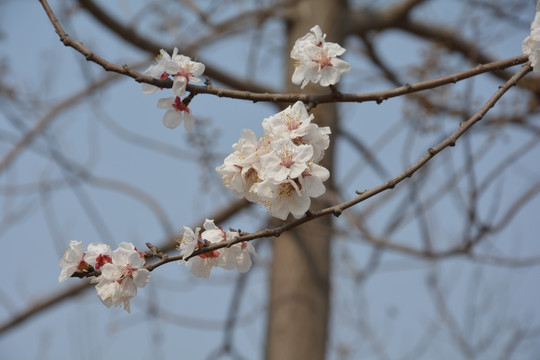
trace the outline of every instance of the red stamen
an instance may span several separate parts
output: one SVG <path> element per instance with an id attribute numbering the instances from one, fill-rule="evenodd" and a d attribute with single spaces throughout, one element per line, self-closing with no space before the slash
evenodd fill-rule
<path id="1" fill-rule="evenodd" d="M 219 251 L 215 250 L 207 253 L 201 254 L 199 256 L 204 259 L 207 258 L 215 258 L 219 257 L 220 253 Z"/>
<path id="2" fill-rule="evenodd" d="M 101 267 L 107 263 L 112 263 L 112 259 L 111 256 L 107 255 L 100 254 L 96 259 L 96 267 L 95 265 L 96 270 L 100 269 Z"/>
<path id="3" fill-rule="evenodd" d="M 186 105 L 184 104 L 179 96 L 178 95 L 175 99 L 174 104 L 173 102 L 172 107 L 177 111 L 186 111 L 189 113 L 190 111 Z"/>

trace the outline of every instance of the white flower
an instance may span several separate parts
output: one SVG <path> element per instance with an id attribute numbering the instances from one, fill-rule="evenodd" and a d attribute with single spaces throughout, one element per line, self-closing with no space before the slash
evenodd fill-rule
<path id="1" fill-rule="evenodd" d="M 221 267 L 227 270 L 231 270 L 236 269 L 243 273 L 248 271 L 252 265 L 250 254 L 257 256 L 256 251 L 250 243 L 243 242 L 231 246 L 231 247 L 219 249 L 220 254 L 217 260 L 217 266 Z M 239 233 L 235 231 L 223 231 L 221 227 L 217 227 L 212 220 L 207 219 L 204 224 L 205 230 L 201 235 L 203 239 L 211 243 L 216 243 L 233 240 L 239 236 Z"/>
<path id="2" fill-rule="evenodd" d="M 107 263 L 112 262 L 111 254 L 111 250 L 110 246 L 102 243 L 92 243 L 87 246 L 89 247 L 85 256 L 85 260 L 90 266 L 94 267 L 94 269 L 98 270 Z"/>
<path id="3" fill-rule="evenodd" d="M 88 269 L 88 264 L 84 260 L 84 243 L 72 240 L 64 252 L 62 257 L 59 261 L 59 265 L 62 269 L 58 280 L 60 282 L 64 281 L 70 277 L 76 272 L 82 272 Z"/>
<path id="4" fill-rule="evenodd" d="M 321 196 L 326 190 L 323 182 L 327 180 L 329 176 L 329 171 L 323 167 L 313 163 L 309 163 L 308 167 L 297 179 L 292 179 L 288 178 L 279 183 L 271 180 L 266 180 L 260 183 L 255 184 L 253 190 L 261 197 L 261 201 L 266 207 L 272 216 L 285 220 L 290 213 L 296 218 L 302 217 L 309 208 L 311 204 L 311 198 Z"/>
<path id="5" fill-rule="evenodd" d="M 304 104 L 300 100 L 293 105 L 288 107 L 279 113 L 264 119 L 262 125 L 264 130 L 272 138 L 285 138 L 289 137 L 295 145 L 308 144 L 313 147 L 313 157 L 312 161 L 318 162 L 323 159 L 324 151 L 329 147 L 329 135 L 331 132 L 329 127 L 320 127 L 316 124 L 310 122 L 314 119 L 313 115 L 308 114 Z"/>
<path id="6" fill-rule="evenodd" d="M 299 177 L 307 168 L 307 162 L 311 160 L 313 156 L 313 147 L 309 145 L 302 145 L 296 146 L 291 139 L 286 138 L 284 139 L 280 139 L 272 142 L 271 146 L 273 150 L 260 158 L 265 174 L 265 179 L 269 179 L 275 182 L 279 183 L 283 181 L 287 178 L 293 179 Z"/>
<path id="7" fill-rule="evenodd" d="M 232 146 L 236 150 L 224 159 L 224 164 L 216 168 L 222 179 L 224 186 L 228 188 L 238 197 L 246 197 L 249 201 L 256 202 L 258 201 L 254 194 L 250 192 L 251 186 L 260 180 L 257 169 L 260 170 L 259 157 L 258 151 L 261 146 L 255 134 L 250 129 L 243 129 L 241 138 Z"/>
<path id="8" fill-rule="evenodd" d="M 178 53 L 178 49 L 175 47 L 171 56 L 163 49 L 160 50 L 160 54 L 155 58 L 155 63 L 151 65 L 142 73 L 144 75 L 163 80 L 173 76 L 173 84 L 172 91 L 175 95 L 182 96 L 185 94 L 186 86 L 189 82 L 197 82 L 201 80 L 197 76 L 201 76 L 205 69 L 205 65 L 201 63 L 192 61 L 189 57 L 179 54 Z M 144 83 L 142 86 L 143 93 L 147 94 L 151 94 L 160 89 L 153 85 Z"/>
<path id="9" fill-rule="evenodd" d="M 228 231 L 223 231 L 222 228 L 215 225 L 213 220 L 206 219 L 204 225 L 205 231 L 201 234 L 201 238 L 206 242 L 212 244 L 228 241 L 233 239 L 238 236 L 238 232 Z M 223 248 L 218 250 L 219 252 L 219 257 L 215 260 L 217 260 L 216 266 L 223 267 L 224 269 L 231 270 L 235 268 L 236 264 L 233 257 L 230 256 L 230 248 Z"/>
<path id="10" fill-rule="evenodd" d="M 257 255 L 252 245 L 245 243 L 240 243 L 227 248 L 223 248 L 207 252 L 191 258 L 186 262 L 186 266 L 190 266 L 190 272 L 199 277 L 205 278 L 209 278 L 211 271 L 213 267 L 221 267 L 227 270 L 237 269 L 241 272 L 247 272 L 251 266 L 251 261 L 250 254 Z M 206 219 L 203 226 L 205 230 L 200 234 L 200 240 L 198 240 L 196 249 L 203 248 L 210 245 L 232 240 L 239 236 L 238 232 L 234 231 L 223 231 L 222 228 L 215 225 L 213 220 Z M 190 247 L 193 242 L 194 236 L 188 230 L 188 243 Z M 190 228 L 185 228 L 184 234 L 186 234 L 186 229 Z"/>
<path id="11" fill-rule="evenodd" d="M 340 75 L 350 72 L 350 64 L 336 57 L 343 54 L 346 50 L 336 43 L 326 42 L 324 39 L 326 35 L 322 35 L 321 29 L 317 25 L 311 29 L 312 34 L 308 33 L 303 37 L 297 40 L 291 52 L 291 57 L 294 61 L 295 70 L 292 77 L 292 82 L 304 88 L 309 82 L 318 83 L 322 86 L 335 85 L 340 79 Z"/>
<path id="12" fill-rule="evenodd" d="M 184 226 L 184 231 L 182 235 L 182 238 L 178 240 L 178 250 L 180 250 L 180 255 L 182 255 L 184 259 L 179 261 L 180 263 L 185 261 L 185 258 L 192 254 L 197 247 L 199 239 L 199 235 L 200 229 L 198 226 L 195 231 L 188 227 Z"/>
<path id="13" fill-rule="evenodd" d="M 182 102 L 179 96 L 175 96 L 177 97 L 163 98 L 159 100 L 157 106 L 158 108 L 169 109 L 165 114 L 163 118 L 163 124 L 168 128 L 173 129 L 179 126 L 184 121 L 184 128 L 189 131 L 193 128 L 195 123 L 195 119 L 191 113 L 190 109 Z"/>
<path id="14" fill-rule="evenodd" d="M 330 141 L 329 136 L 331 132 L 330 127 L 319 127 L 317 124 L 311 123 L 307 126 L 307 134 L 293 140 L 296 145 L 304 144 L 308 144 L 312 146 L 313 150 L 313 157 L 312 161 L 316 163 L 323 159 L 325 150 L 328 148 Z"/>
<path id="15" fill-rule="evenodd" d="M 314 163 L 310 163 L 307 170 L 298 178 L 299 183 L 302 190 L 300 191 L 305 195 L 315 198 L 320 196 L 325 193 L 326 189 L 323 183 L 325 181 L 329 178 L 330 172 L 324 167 Z"/>
<path id="16" fill-rule="evenodd" d="M 236 151 L 229 155 L 221 166 L 216 168 L 223 180 L 224 185 L 239 197 L 245 197 L 248 201 L 263 203 L 272 215 L 281 219 L 286 219 L 290 212 L 298 218 L 308 210 L 311 203 L 310 198 L 320 196 L 326 190 L 322 183 L 330 177 L 328 170 L 318 165 L 330 143 L 329 135 L 331 132 L 329 127 L 320 127 L 311 121 L 315 118 L 308 113 L 303 103 L 299 101 L 284 110 L 263 120 L 262 126 L 266 133 L 258 140 L 252 130 L 244 130 L 241 138 L 233 147 Z M 306 40 L 309 46 L 315 41 L 325 38 L 316 32 Z"/>
<path id="17" fill-rule="evenodd" d="M 309 115 L 304 105 L 301 101 L 297 101 L 293 106 L 289 106 L 284 110 L 263 120 L 262 125 L 265 132 L 272 137 L 284 138 L 288 137 L 294 140 L 307 134 L 310 123 L 314 118 L 314 115 Z"/>
<path id="18" fill-rule="evenodd" d="M 143 72 L 143 75 L 150 76 L 154 78 L 163 80 L 168 78 L 169 76 L 164 66 L 173 59 L 169 55 L 165 50 L 161 49 L 159 55 L 155 57 L 156 63 L 151 65 L 148 69 Z M 154 85 L 143 83 L 142 88 L 143 93 L 147 94 L 151 94 L 155 92 L 160 89 Z M 176 47 L 173 52 L 173 58 L 177 56 L 178 49 Z"/>
<path id="19" fill-rule="evenodd" d="M 251 268 L 252 262 L 250 254 L 254 255 L 255 257 L 259 257 L 253 246 L 248 242 L 241 242 L 243 243 L 236 244 L 229 248 L 228 257 L 228 263 L 235 263 L 235 268 L 241 273 L 247 272 Z"/>
<path id="20" fill-rule="evenodd" d="M 189 57 L 182 55 L 176 55 L 177 50 L 175 47 L 175 52 L 170 60 L 164 62 L 164 67 L 167 73 L 171 74 L 174 78 L 172 90 L 173 93 L 179 96 L 183 96 L 185 94 L 186 86 L 189 82 L 197 82 L 201 80 L 197 76 L 201 76 L 205 69 L 205 65 L 201 63 L 192 61 Z"/>
<path id="21" fill-rule="evenodd" d="M 316 47 L 320 47 L 324 46 L 325 42 L 326 34 L 322 34 L 322 31 L 318 25 L 316 25 L 312 28 L 311 28 L 309 33 L 298 39 L 296 41 L 291 52 L 291 58 L 295 59 L 302 56 L 305 48 Z"/>
<path id="22" fill-rule="evenodd" d="M 198 277 L 209 278 L 212 268 L 219 266 L 220 259 L 218 259 L 221 254 L 220 249 L 201 254 L 188 259 L 185 265 L 190 267 L 190 272 Z M 220 229 L 217 238 L 215 234 L 207 233 L 207 230 L 213 230 L 218 229 L 211 220 L 206 219 L 204 226 L 205 231 L 200 235 L 201 239 L 197 243 L 197 249 L 207 246 L 209 244 L 220 242 L 224 239 L 223 234 Z"/>
<path id="23" fill-rule="evenodd" d="M 260 183 L 254 185 L 255 190 L 263 200 L 261 201 L 266 207 L 271 215 L 285 221 L 290 212 L 296 218 L 302 217 L 309 208 L 311 201 L 308 196 L 303 196 L 298 185 L 294 180 L 287 179 L 280 183 L 276 183 L 270 180 L 266 180 Z"/>
<path id="24" fill-rule="evenodd" d="M 137 288 L 142 288 L 150 281 L 150 272 L 143 268 L 145 260 L 132 244 L 122 242 L 116 250 L 112 252 L 112 263 L 106 263 L 101 270 L 101 275 L 95 281 L 99 283 L 96 286 L 97 293 L 103 303 L 109 308 L 111 305 L 118 306 L 123 304 L 126 311 L 130 312 L 130 299 L 137 295 Z"/>
<path id="25" fill-rule="evenodd" d="M 533 71 L 539 73 L 540 71 L 539 60 L 540 62 L 540 3 L 537 3 L 535 18 L 531 24 L 531 30 L 530 35 L 526 37 L 523 41 L 522 46 L 523 53 L 529 56 L 533 69 Z"/>

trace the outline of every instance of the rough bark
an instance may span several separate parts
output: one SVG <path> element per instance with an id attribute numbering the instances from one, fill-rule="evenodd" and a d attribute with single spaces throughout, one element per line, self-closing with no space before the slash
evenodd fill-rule
<path id="1" fill-rule="evenodd" d="M 266 360 L 300 360 L 304 359 L 315 360 L 325 358 L 329 317 L 330 287 L 330 244 L 332 233 L 332 218 L 326 217 L 308 223 L 296 230 L 284 234 L 273 242 L 274 252 L 270 284 L 270 307 L 267 334 Z M 342 43 L 343 35 L 339 25 L 345 9 L 345 3 L 341 1 L 311 0 L 303 0 L 298 2 L 288 21 L 287 28 L 288 44 L 284 55 L 288 57 L 296 39 L 306 34 L 317 23 L 327 35 L 327 40 Z M 335 104 L 326 104 L 317 106 L 312 112 L 318 125 L 336 129 L 338 119 Z M 333 162 L 333 138 L 322 163 L 332 174 Z M 301 91 L 300 87 L 290 83 L 293 70 L 292 62 L 288 62 L 287 91 L 294 92 Z M 304 90 L 308 93 L 330 93 L 330 88 L 323 88 L 318 85 L 309 85 Z M 312 208 L 318 209 L 329 205 L 324 196 L 312 201 Z M 327 189 L 332 187 L 332 178 L 326 182 Z"/>

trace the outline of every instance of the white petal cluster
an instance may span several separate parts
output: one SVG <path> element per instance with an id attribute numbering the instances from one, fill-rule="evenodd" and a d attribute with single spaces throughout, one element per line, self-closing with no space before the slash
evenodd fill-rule
<path id="1" fill-rule="evenodd" d="M 233 147 L 235 151 L 224 160 L 224 164 L 216 168 L 222 179 L 225 187 L 229 188 L 237 197 L 244 197 L 250 201 L 264 204 L 272 216 L 285 220 L 290 213 L 296 218 L 303 216 L 310 206 L 311 198 L 321 196 L 326 190 L 323 184 L 329 177 L 329 171 L 316 163 L 321 161 L 329 144 L 330 128 L 312 123 L 313 115 L 309 115 L 303 103 L 299 101 L 281 112 L 263 120 L 262 126 L 266 133 L 259 140 L 251 130 L 244 129 L 241 138 Z"/>
<path id="2" fill-rule="evenodd" d="M 102 302 L 108 307 L 112 305 L 116 306 L 123 305 L 126 311 L 130 313 L 130 299 L 137 295 L 137 288 L 142 288 L 150 281 L 150 273 L 147 269 L 143 268 L 145 263 L 144 257 L 140 254 L 132 244 L 126 242 L 122 242 L 117 249 L 112 252 L 112 262 L 105 264 L 102 268 L 101 275 L 93 281 L 97 283 L 96 287 L 97 293 Z"/>
<path id="3" fill-rule="evenodd" d="M 59 283 L 66 280 L 76 273 L 83 274 L 94 270 L 98 270 L 108 262 L 111 262 L 111 249 L 108 245 L 100 243 L 91 243 L 85 253 L 84 248 L 84 244 L 78 241 L 72 240 L 64 252 L 62 257 L 59 261 L 59 265 L 62 269 L 59 278 Z"/>
<path id="4" fill-rule="evenodd" d="M 59 278 L 59 282 L 65 281 L 72 275 L 76 272 L 81 272 L 81 273 L 89 268 L 87 263 L 84 260 L 84 243 L 72 240 L 69 245 L 64 252 L 62 257 L 59 261 L 59 265 L 62 269 Z"/>
<path id="5" fill-rule="evenodd" d="M 215 250 L 189 258 L 188 260 L 180 260 L 179 263 L 185 262 L 190 268 L 190 272 L 199 277 L 205 278 L 209 278 L 211 271 L 213 267 L 221 267 L 227 270 L 232 270 L 236 269 L 242 273 L 247 272 L 251 267 L 252 263 L 250 254 L 257 256 L 255 249 L 250 243 L 244 242 L 227 247 Z M 201 228 L 196 228 L 195 232 L 190 227 L 184 227 L 183 235 L 178 241 L 178 248 L 183 256 L 185 258 L 191 255 L 195 250 L 203 248 L 213 244 L 232 240 L 240 235 L 235 231 L 224 231 L 222 228 L 215 225 L 213 220 L 206 219 L 204 226 L 204 231 L 200 233 Z"/>
<path id="6" fill-rule="evenodd" d="M 91 281 L 96 284 L 97 295 L 108 308 L 112 305 L 118 306 L 123 304 L 126 311 L 130 312 L 130 299 L 137 295 L 137 288 L 142 288 L 149 282 L 150 274 L 148 270 L 144 268 L 145 261 L 143 255 L 130 243 L 122 242 L 117 249 L 111 252 L 110 246 L 100 243 L 91 243 L 85 253 L 83 242 L 71 241 L 59 262 L 62 269 L 59 281 L 64 281 L 75 273 L 82 274 L 96 270 L 101 270 L 101 275 Z"/>
<path id="7" fill-rule="evenodd" d="M 143 72 L 143 74 L 154 78 L 163 80 L 172 77 L 173 81 L 173 86 L 171 90 L 174 96 L 172 97 L 160 99 L 157 106 L 168 110 L 163 117 L 163 124 L 170 129 L 174 129 L 184 122 L 184 126 L 188 131 L 193 128 L 195 120 L 190 110 L 182 101 L 180 97 L 185 95 L 186 87 L 189 82 L 200 82 L 198 77 L 202 75 L 205 69 L 204 64 L 193 61 L 188 57 L 177 53 L 178 49 L 175 47 L 171 56 L 164 49 L 160 50 L 160 54 L 156 58 L 156 62 Z M 147 94 L 151 94 L 161 89 L 153 85 L 143 83 L 142 88 L 143 93 Z"/>
<path id="8" fill-rule="evenodd" d="M 179 126 L 183 121 L 185 129 L 189 131 L 193 128 L 195 123 L 195 119 L 191 113 L 191 110 L 185 105 L 184 105 L 179 96 L 174 97 L 163 98 L 158 101 L 157 107 L 169 110 L 165 114 L 163 118 L 163 124 L 168 128 L 173 129 Z"/>
<path id="9" fill-rule="evenodd" d="M 529 56 L 530 61 L 534 72 L 540 73 L 540 14 L 540 2 L 537 4 L 535 16 L 530 28 L 531 30 L 530 35 L 526 37 L 523 41 L 522 46 L 523 53 Z"/>
<path id="10" fill-rule="evenodd" d="M 325 41 L 326 34 L 323 35 L 320 27 L 317 25 L 310 30 L 312 31 L 296 41 L 290 55 L 294 62 L 295 70 L 292 77 L 292 82 L 304 88 L 309 82 L 318 83 L 322 86 L 334 85 L 340 80 L 340 76 L 349 72 L 351 67 L 348 63 L 336 57 L 343 54 L 347 50 L 337 44 Z"/>

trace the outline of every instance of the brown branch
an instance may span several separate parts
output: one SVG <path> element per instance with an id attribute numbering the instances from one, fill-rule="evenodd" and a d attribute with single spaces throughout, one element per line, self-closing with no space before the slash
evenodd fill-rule
<path id="1" fill-rule="evenodd" d="M 486 72 L 501 69 L 523 63 L 529 59 L 526 55 L 478 66 L 462 72 L 432 80 L 407 85 L 383 92 L 360 94 L 344 94 L 333 92 L 327 95 L 279 94 L 262 94 L 209 87 L 188 85 L 188 89 L 192 94 L 201 93 L 213 94 L 218 96 L 258 101 L 289 102 L 300 101 L 315 104 L 327 102 L 350 101 L 358 102 L 367 101 L 375 101 L 379 103 L 389 98 L 433 88 L 458 81 Z M 274 229 L 268 229 L 252 234 L 243 234 L 239 237 L 231 241 L 212 245 L 195 251 L 190 257 L 257 238 L 278 236 L 282 233 L 300 225 L 315 218 L 331 214 L 339 216 L 342 211 L 384 191 L 392 188 L 413 174 L 446 147 L 454 145 L 458 138 L 483 117 L 505 92 L 527 73 L 532 69 L 527 64 L 523 69 L 509 79 L 475 115 L 461 124 L 460 128 L 444 141 L 432 148 L 415 164 L 398 176 L 375 188 L 359 193 L 358 197 L 345 202 L 313 213 L 309 212 L 302 218 L 283 225 Z M 106 70 L 116 72 L 133 77 L 136 81 L 150 83 L 160 87 L 172 87 L 170 80 L 163 81 L 146 77 L 130 69 L 126 66 L 121 67 L 110 63 L 94 54 L 83 45 L 70 38 L 64 31 L 45 0 L 40 0 L 56 31 L 65 45 L 73 48 L 83 54 L 86 58 L 99 64 Z M 164 258 L 146 267 L 151 270 L 171 261 L 182 260 L 180 256 Z M 423 256 L 441 256 L 460 253 L 462 249 L 453 250 L 437 254 L 422 252 Z"/>
<path id="2" fill-rule="evenodd" d="M 131 28 L 123 25 L 101 8 L 94 2 L 90 0 L 79 0 L 80 6 L 89 12 L 97 20 L 103 25 L 112 31 L 127 42 L 136 46 L 141 49 L 153 54 L 159 53 L 159 50 L 169 48 L 164 44 L 158 44 L 142 36 Z M 261 86 L 253 84 L 240 80 L 236 77 L 231 76 L 226 73 L 206 64 L 205 73 L 217 81 L 237 89 L 244 89 L 255 92 L 264 92 L 269 90 Z M 188 53 L 184 54 L 193 58 L 199 58 L 194 54 Z M 42 4 L 47 2 L 44 0 Z M 204 62 L 200 58 L 199 61 Z"/>
<path id="3" fill-rule="evenodd" d="M 188 84 L 186 89 L 193 94 L 209 94 L 221 97 L 240 99 L 256 102 L 293 103 L 297 101 L 315 104 L 338 102 L 358 102 L 375 101 L 379 103 L 391 98 L 430 89 L 463 80 L 486 72 L 490 72 L 525 63 L 529 60 L 526 54 L 507 59 L 477 66 L 468 70 L 439 78 L 413 84 L 409 84 L 385 91 L 369 93 L 347 94 L 332 92 L 322 95 L 294 94 L 263 93 L 234 90 L 209 86 L 199 86 Z M 172 79 L 165 80 L 155 79 L 141 74 L 126 65 L 121 66 L 111 63 L 92 52 L 81 43 L 74 40 L 64 31 L 48 4 L 46 0 L 40 0 L 51 22 L 64 45 L 72 48 L 84 55 L 86 59 L 100 65 L 105 70 L 128 76 L 138 82 L 151 84 L 161 88 L 172 88 Z"/>
<path id="4" fill-rule="evenodd" d="M 396 24 L 396 27 L 400 29 L 430 41 L 436 42 L 442 45 L 448 49 L 460 53 L 473 64 L 480 63 L 480 64 L 493 62 L 493 59 L 482 51 L 478 46 L 464 37 L 460 36 L 454 29 L 446 28 L 433 23 L 424 23 L 409 18 Z M 540 98 L 540 88 L 537 81 L 524 81 L 519 84 L 519 87 L 525 88 L 533 93 Z M 492 74 L 505 81 L 511 77 L 511 74 L 501 69 L 496 69 Z"/>
<path id="5" fill-rule="evenodd" d="M 466 58 L 473 63 L 488 63 L 492 61 L 490 57 L 486 55 L 476 46 L 465 38 L 461 37 L 456 31 L 455 29 L 445 28 L 433 23 L 423 23 L 410 19 L 406 21 L 396 24 L 398 28 L 422 38 L 433 41 L 442 45 L 449 49 L 460 53 Z M 509 74 L 497 73 L 496 75 L 506 80 L 511 76 Z"/>
<path id="6" fill-rule="evenodd" d="M 533 68 L 527 63 L 523 68 L 498 89 L 492 97 L 469 119 L 461 123 L 459 128 L 442 142 L 431 148 L 415 163 L 396 177 L 376 187 L 359 193 L 357 197 L 339 204 L 314 212 L 308 211 L 305 216 L 275 228 L 262 230 L 254 233 L 241 233 L 240 236 L 228 241 L 217 243 L 198 249 L 185 259 L 180 255 L 168 257 L 146 266 L 147 269 L 151 271 L 160 266 L 172 261 L 187 260 L 192 257 L 222 248 L 228 247 L 246 241 L 262 238 L 277 237 L 283 233 L 299 226 L 314 219 L 331 214 L 337 217 L 345 210 L 378 194 L 393 188 L 406 179 L 411 177 L 427 163 L 445 148 L 455 146 L 456 141 L 475 124 L 482 119 L 504 94 Z M 429 250 L 418 250 L 384 241 L 376 245 L 418 256 L 430 258 L 437 258 L 468 253 L 472 244 L 459 245 L 448 250 L 437 252 Z M 518 201 L 512 210 L 522 202 Z M 536 185 L 532 190 L 537 190 Z"/>
<path id="7" fill-rule="evenodd" d="M 31 317 L 49 308 L 75 296 L 82 292 L 84 290 L 90 287 L 90 282 L 85 282 L 83 283 L 69 288 L 60 293 L 47 298 L 41 302 L 37 302 L 29 307 L 26 311 L 20 313 L 14 316 L 6 322 L 0 325 L 0 334 L 22 323 Z"/>
<path id="8" fill-rule="evenodd" d="M 90 287 L 91 283 L 86 283 L 73 287 L 72 287 L 50 297 L 46 297 L 44 301 L 37 302 L 24 311 L 14 316 L 3 324 L 0 324 L 0 334 L 11 329 L 27 320 L 40 312 L 59 304 L 64 300 L 77 295 L 86 289 Z M 243 209 L 251 205 L 247 200 L 242 199 L 235 202 L 229 206 L 213 214 L 213 217 L 217 223 L 225 221 Z M 176 235 L 172 235 L 169 240 L 161 247 L 162 251 L 170 251 L 176 248 Z"/>
<path id="9" fill-rule="evenodd" d="M 452 51 L 459 53 L 470 62 L 474 64 L 485 64 L 493 62 L 493 59 L 485 53 L 473 42 L 462 36 L 454 29 L 442 27 L 439 24 L 416 20 L 410 16 L 410 5 L 415 6 L 423 2 L 419 1 L 409 0 L 383 11 L 375 12 L 368 9 L 359 9 L 351 12 L 344 23 L 347 34 L 356 35 L 362 37 L 374 31 L 382 31 L 392 29 L 398 29 L 414 35 L 420 38 L 439 44 Z M 540 96 L 540 87 L 537 81 L 522 81 L 519 86 L 533 92 L 536 96 Z M 512 77 L 510 73 L 498 69 L 492 73 L 501 79 L 505 81 Z"/>
<path id="10" fill-rule="evenodd" d="M 394 4 L 389 8 L 378 11 L 373 11 L 368 7 L 362 8 L 349 12 L 343 22 L 344 32 L 349 35 L 355 34 L 360 36 L 364 36 L 372 31 L 383 30 L 395 27 L 397 23 L 405 21 L 415 7 L 422 4 L 426 0 L 405 0 L 398 4 Z"/>
<path id="11" fill-rule="evenodd" d="M 309 212 L 302 218 L 273 229 L 268 229 L 250 234 L 243 234 L 239 237 L 230 241 L 212 245 L 194 252 L 190 257 L 196 256 L 200 254 L 258 238 L 278 236 L 282 233 L 313 219 L 331 214 L 338 216 L 346 209 L 395 186 L 413 174 L 446 147 L 454 145 L 457 140 L 489 111 L 507 90 L 516 84 L 518 80 L 531 71 L 531 67 L 527 64 L 501 87 L 478 112 L 469 119 L 461 124 L 460 128 L 447 138 L 436 146 L 428 150 L 427 154 L 402 173 L 394 178 L 379 186 L 363 192 L 358 197 L 337 205 L 315 212 Z M 33 315 L 77 294 L 89 286 L 87 284 L 82 284 L 33 306 L 32 308 L 16 316 L 4 324 L 0 326 L 0 333 L 9 329 L 21 323 Z M 214 217 L 218 223 L 225 220 L 239 209 L 247 206 L 246 200 L 237 202 L 238 206 L 231 212 L 226 211 Z M 172 256 L 163 261 L 158 261 L 147 266 L 150 271 L 165 263 L 182 259 L 182 256 Z M 174 237 L 163 250 L 172 250 L 175 246 Z M 452 253 L 448 252 L 437 254 L 441 256 Z"/>

